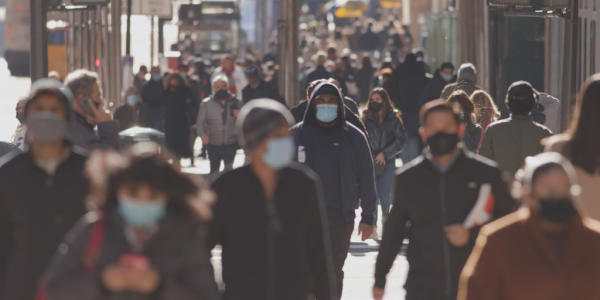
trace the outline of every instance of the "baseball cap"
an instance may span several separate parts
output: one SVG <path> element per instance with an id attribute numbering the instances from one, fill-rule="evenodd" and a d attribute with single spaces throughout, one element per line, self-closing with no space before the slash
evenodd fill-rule
<path id="1" fill-rule="evenodd" d="M 260 71 L 258 67 L 254 66 L 250 66 L 245 72 L 247 76 L 258 76 L 260 75 Z"/>
<path id="2" fill-rule="evenodd" d="M 536 97 L 535 93 L 531 84 L 525 81 L 519 81 L 512 83 L 508 90 L 507 97 L 508 101 L 515 103 L 519 102 L 524 103 L 536 103 Z"/>

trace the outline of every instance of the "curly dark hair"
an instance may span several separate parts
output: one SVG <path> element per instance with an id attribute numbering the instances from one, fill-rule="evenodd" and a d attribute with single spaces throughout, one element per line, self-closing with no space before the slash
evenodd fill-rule
<path id="1" fill-rule="evenodd" d="M 447 99 L 447 103 L 451 104 L 458 103 L 461 109 L 464 114 L 464 120 L 466 124 L 468 130 L 471 135 L 475 128 L 476 116 L 476 112 L 475 107 L 473 103 L 467 94 L 463 90 L 459 90 L 452 93 L 450 97 Z"/>

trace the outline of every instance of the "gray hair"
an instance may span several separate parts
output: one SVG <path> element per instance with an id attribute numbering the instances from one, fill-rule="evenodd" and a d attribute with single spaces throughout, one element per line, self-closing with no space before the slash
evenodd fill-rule
<path id="1" fill-rule="evenodd" d="M 64 83 L 72 92 L 76 97 L 81 94 L 88 95 L 92 94 L 93 84 L 98 82 L 98 75 L 96 72 L 92 72 L 85 69 L 80 69 L 69 73 L 65 79 Z"/>
<path id="2" fill-rule="evenodd" d="M 218 74 L 220 75 L 216 75 L 214 79 L 212 81 L 212 85 L 214 88 L 215 83 L 219 81 L 223 81 L 224 82 L 229 86 L 229 82 L 228 77 L 222 74 Z"/>
<path id="3" fill-rule="evenodd" d="M 477 73 L 476 68 L 472 63 L 463 63 L 459 68 L 457 76 L 459 81 L 462 80 L 474 81 L 476 73 Z"/>

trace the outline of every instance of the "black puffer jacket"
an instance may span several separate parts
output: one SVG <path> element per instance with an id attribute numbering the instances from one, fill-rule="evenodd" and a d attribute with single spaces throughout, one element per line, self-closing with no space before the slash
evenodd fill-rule
<path id="1" fill-rule="evenodd" d="M 397 111 L 391 111 L 389 112 L 380 126 L 378 121 L 373 113 L 367 110 L 366 109 L 363 113 L 366 118 L 365 126 L 367 130 L 369 139 L 374 149 L 373 154 L 383 153 L 386 160 L 393 158 L 402 151 L 406 141 L 406 134 L 403 126 L 400 120 L 397 116 Z"/>

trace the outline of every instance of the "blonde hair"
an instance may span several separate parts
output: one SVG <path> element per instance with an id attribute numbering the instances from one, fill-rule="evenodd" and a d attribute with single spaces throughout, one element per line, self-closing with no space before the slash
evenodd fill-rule
<path id="1" fill-rule="evenodd" d="M 487 120 L 489 123 L 494 122 L 500 117 L 500 113 L 498 109 L 491 96 L 486 92 L 482 90 L 477 90 L 471 95 L 471 99 L 476 108 L 476 123 L 483 125 Z"/>

